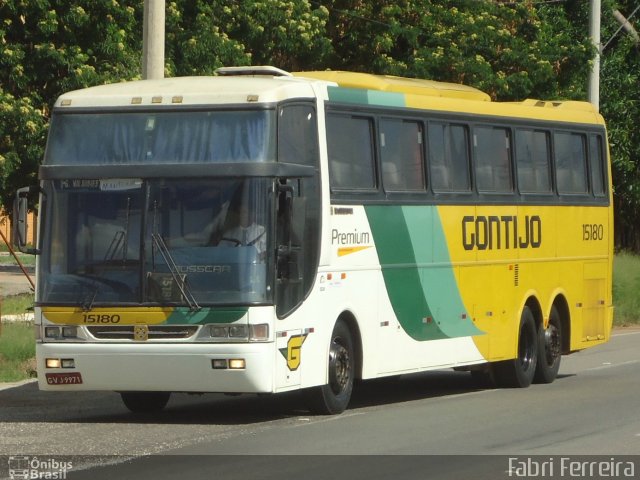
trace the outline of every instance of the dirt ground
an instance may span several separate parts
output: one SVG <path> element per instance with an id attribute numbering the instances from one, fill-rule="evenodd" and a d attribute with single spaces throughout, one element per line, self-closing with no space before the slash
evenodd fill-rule
<path id="1" fill-rule="evenodd" d="M 13 267 L 0 267 L 0 299 L 5 297 L 23 293 L 28 293 L 32 291 L 30 283 L 20 269 L 12 266 Z M 33 281 L 35 282 L 35 277 L 32 270 L 29 273 Z"/>

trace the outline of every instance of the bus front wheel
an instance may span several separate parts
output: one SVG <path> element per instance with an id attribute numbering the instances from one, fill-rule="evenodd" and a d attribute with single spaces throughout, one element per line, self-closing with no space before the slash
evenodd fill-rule
<path id="1" fill-rule="evenodd" d="M 538 332 L 534 317 L 529 307 L 524 307 L 520 321 L 517 357 L 511 360 L 499 362 L 493 364 L 493 375 L 497 386 L 511 388 L 526 388 L 532 383 L 536 369 L 539 351 L 538 342 Z"/>
<path id="2" fill-rule="evenodd" d="M 120 395 L 125 406 L 133 413 L 151 413 L 161 411 L 167 404 L 171 394 L 170 392 L 142 392 L 121 392 Z"/>
<path id="3" fill-rule="evenodd" d="M 342 321 L 338 321 L 335 326 L 331 337 L 328 367 L 328 384 L 308 389 L 308 401 L 311 412 L 327 415 L 342 413 L 348 406 L 353 389 L 355 366 L 355 360 L 352 336 L 346 324 Z"/>

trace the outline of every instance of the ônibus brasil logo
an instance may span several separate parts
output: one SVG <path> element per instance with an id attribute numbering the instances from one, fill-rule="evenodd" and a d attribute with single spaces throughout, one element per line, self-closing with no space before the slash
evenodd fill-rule
<path id="1" fill-rule="evenodd" d="M 73 468 L 72 461 L 64 461 L 53 458 L 42 458 L 26 456 L 10 456 L 8 460 L 9 472 L 9 479 L 14 480 L 49 479 L 56 480 L 63 480 L 67 478 L 67 473 Z"/>

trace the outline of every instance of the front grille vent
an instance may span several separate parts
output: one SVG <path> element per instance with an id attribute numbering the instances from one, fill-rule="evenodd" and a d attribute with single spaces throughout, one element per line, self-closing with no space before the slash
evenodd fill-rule
<path id="1" fill-rule="evenodd" d="M 148 340 L 184 339 L 193 336 L 197 331 L 199 326 L 169 325 L 164 325 L 160 326 L 148 326 Z M 87 327 L 91 335 L 97 339 L 112 340 L 134 340 L 134 326 L 116 326 L 110 325 L 108 326 L 93 326 Z"/>

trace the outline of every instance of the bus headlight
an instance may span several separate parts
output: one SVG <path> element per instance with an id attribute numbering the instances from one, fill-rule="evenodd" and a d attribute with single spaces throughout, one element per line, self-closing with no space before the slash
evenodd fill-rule
<path id="1" fill-rule="evenodd" d="M 244 324 L 218 325 L 211 325 L 210 327 L 209 333 L 213 340 L 222 342 L 225 341 L 242 341 L 261 342 L 269 340 L 269 324 L 262 324 L 248 325 Z"/>
<path id="2" fill-rule="evenodd" d="M 48 326 L 44 328 L 45 334 L 45 338 L 48 339 L 59 339 L 61 336 L 61 332 L 60 327 L 54 326 Z"/>
<path id="3" fill-rule="evenodd" d="M 71 358 L 62 359 L 54 358 L 45 358 L 45 368 L 53 368 L 55 369 L 60 368 L 75 368 L 75 360 Z"/>
<path id="4" fill-rule="evenodd" d="M 241 339 L 248 339 L 248 330 L 247 325 L 242 324 L 240 325 L 233 325 L 229 327 L 229 336 L 230 338 Z"/>
<path id="5" fill-rule="evenodd" d="M 246 363 L 245 359 L 237 358 L 231 359 L 212 359 L 211 362 L 212 368 L 218 370 L 224 370 L 228 369 L 235 370 L 242 370 L 246 369 Z"/>
<path id="6" fill-rule="evenodd" d="M 45 360 L 45 364 L 46 368 L 60 368 L 61 364 L 60 359 L 54 358 L 46 358 Z"/>
<path id="7" fill-rule="evenodd" d="M 210 327 L 210 333 L 211 337 L 215 338 L 219 338 L 221 339 L 226 338 L 229 336 L 228 327 L 224 326 L 223 326 L 214 325 Z"/>
<path id="8" fill-rule="evenodd" d="M 76 326 L 66 326 L 62 327 L 62 337 L 65 338 L 77 338 L 78 334 L 78 327 Z"/>
<path id="9" fill-rule="evenodd" d="M 246 363 L 244 359 L 229 359 L 229 369 L 231 369 L 242 370 L 246 368 Z"/>
<path id="10" fill-rule="evenodd" d="M 79 335 L 78 326 L 44 326 L 44 339 L 49 341 L 56 340 L 79 340 Z"/>
<path id="11" fill-rule="evenodd" d="M 75 368 L 75 360 L 71 358 L 66 358 L 68 359 L 61 359 L 61 368 Z"/>

